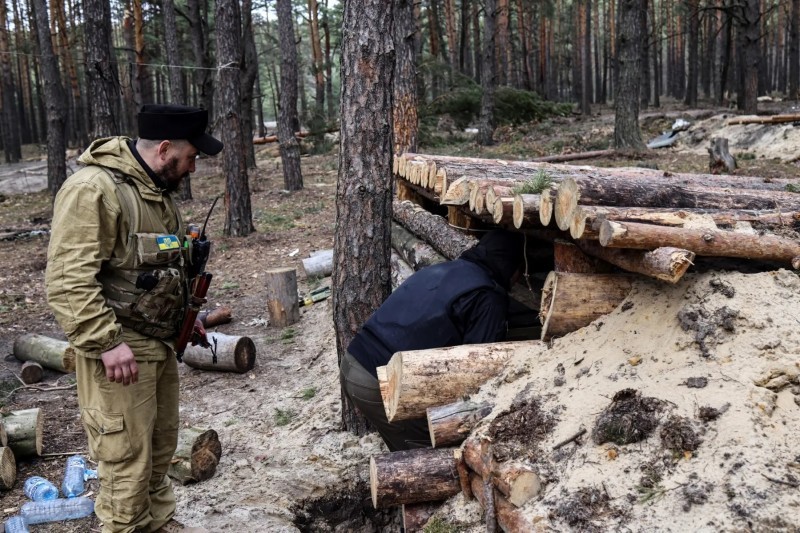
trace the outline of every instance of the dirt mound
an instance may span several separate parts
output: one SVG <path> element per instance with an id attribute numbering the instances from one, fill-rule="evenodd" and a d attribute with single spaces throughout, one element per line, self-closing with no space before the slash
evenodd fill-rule
<path id="1" fill-rule="evenodd" d="M 732 154 L 737 157 L 745 153 L 769 159 L 773 158 L 786 162 L 800 160 L 800 129 L 792 123 L 778 124 L 748 124 L 728 125 L 727 120 L 734 118 L 741 118 L 735 115 L 721 114 L 697 122 L 690 127 L 688 131 L 681 134 L 679 145 L 688 152 L 701 155 L 706 153 L 712 137 L 726 137 L 729 141 L 729 148 Z"/>
<path id="2" fill-rule="evenodd" d="M 526 402 L 550 417 L 537 456 L 532 459 L 545 485 L 541 499 L 529 502 L 522 511 L 543 529 L 668 531 L 715 530 L 800 531 L 800 520 L 794 510 L 800 502 L 800 380 L 800 320 L 800 278 L 793 272 L 783 270 L 755 274 L 715 273 L 689 275 L 675 286 L 643 280 L 637 282 L 627 300 L 618 309 L 587 327 L 555 341 L 538 360 L 515 360 L 507 372 L 480 390 L 477 400 L 493 398 L 496 414 Z M 554 445 L 581 431 L 586 428 L 593 438 L 581 438 L 554 450 Z M 453 516 L 455 506 L 476 506 L 458 497 L 445 508 Z M 490 415 L 481 428 L 488 432 L 494 423 Z"/>

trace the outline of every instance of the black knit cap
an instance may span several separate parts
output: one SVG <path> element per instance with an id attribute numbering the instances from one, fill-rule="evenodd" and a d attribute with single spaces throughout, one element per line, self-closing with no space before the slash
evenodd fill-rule
<path id="1" fill-rule="evenodd" d="M 154 140 L 186 140 L 201 152 L 207 155 L 213 156 L 219 153 L 223 148 L 223 143 L 205 132 L 208 122 L 208 112 L 204 109 L 188 106 L 173 104 L 144 104 L 138 115 L 138 132 L 140 138 Z"/>

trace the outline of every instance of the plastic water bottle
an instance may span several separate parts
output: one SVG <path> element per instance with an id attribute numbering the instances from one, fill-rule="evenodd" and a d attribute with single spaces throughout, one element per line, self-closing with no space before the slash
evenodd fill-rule
<path id="1" fill-rule="evenodd" d="M 91 499 L 84 497 L 75 497 L 73 498 L 62 498 L 46 501 L 37 501 L 25 503 L 21 508 L 20 512 L 27 524 L 37 524 L 72 519 L 76 519 L 86 517 L 92 514 L 94 510 L 94 503 Z"/>
<path id="2" fill-rule="evenodd" d="M 27 479 L 24 484 L 24 494 L 33 501 L 43 501 L 56 499 L 59 495 L 57 487 L 48 480 L 39 476 L 32 476 Z"/>
<path id="3" fill-rule="evenodd" d="M 84 481 L 87 481 L 93 479 L 98 479 L 98 471 L 95 469 L 85 469 L 84 472 Z"/>
<path id="4" fill-rule="evenodd" d="M 22 516 L 17 515 L 9 518 L 5 523 L 4 527 L 5 533 L 30 533 L 25 520 Z"/>
<path id="5" fill-rule="evenodd" d="M 62 493 L 67 498 L 72 498 L 81 495 L 84 491 L 84 475 L 86 464 L 85 458 L 79 454 L 68 458 L 66 465 L 64 479 L 62 485 Z"/>

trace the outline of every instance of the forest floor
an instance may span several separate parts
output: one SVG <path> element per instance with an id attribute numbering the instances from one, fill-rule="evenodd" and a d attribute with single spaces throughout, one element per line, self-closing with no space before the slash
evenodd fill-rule
<path id="1" fill-rule="evenodd" d="M 233 310 L 234 322 L 216 328 L 220 332 L 251 337 L 258 348 L 255 367 L 245 374 L 216 373 L 181 366 L 181 425 L 213 428 L 218 432 L 224 452 L 214 477 L 201 483 L 176 488 L 178 506 L 176 518 L 189 525 L 201 525 L 212 531 L 400 531 L 397 513 L 373 511 L 369 496 L 368 457 L 386 450 L 376 434 L 359 438 L 342 431 L 335 340 L 330 299 L 301 309 L 301 321 L 283 330 L 269 325 L 265 304 L 264 270 L 295 266 L 302 295 L 331 279 L 306 279 L 301 261 L 315 251 L 333 248 L 338 154 L 309 155 L 302 158 L 304 190 L 291 193 L 284 191 L 277 145 L 257 147 L 258 169 L 250 174 L 250 188 L 256 232 L 245 238 L 223 238 L 224 210 L 220 204 L 210 219 L 208 233 L 214 245 L 208 269 L 215 276 L 208 297 L 210 307 L 229 305 Z M 52 208 L 46 190 L 20 191 L 20 176 L 9 165 L 0 165 L 0 357 L 0 407 L 5 411 L 39 407 L 44 413 L 44 457 L 19 462 L 16 487 L 0 495 L 3 518 L 16 513 L 25 500 L 21 484 L 29 475 L 45 475 L 59 486 L 67 453 L 87 453 L 86 439 L 79 420 L 73 376 L 47 371 L 40 389 L 22 388 L 16 377 L 22 364 L 11 355 L 14 339 L 29 332 L 64 338 L 45 301 L 44 273 Z M 606 109 L 588 118 L 566 117 L 497 131 L 497 146 L 482 149 L 467 136 L 437 133 L 421 152 L 505 159 L 517 159 L 606 148 L 613 143 L 613 113 Z M 708 172 L 708 157 L 696 147 L 705 147 L 718 130 L 707 126 L 703 133 L 697 129 L 728 110 L 699 112 L 674 105 L 668 110 L 650 110 L 642 114 L 643 134 L 647 140 L 670 128 L 676 118 L 685 118 L 698 127 L 685 133 L 686 141 L 635 159 L 614 158 L 575 163 L 599 166 L 649 166 L 672 172 Z M 763 148 L 752 134 L 746 146 L 731 141 L 731 150 L 741 164 L 737 174 L 770 177 L 798 177 L 800 146 L 788 127 L 780 157 L 772 154 L 776 140 L 767 136 Z M 194 200 L 181 203 L 186 220 L 201 223 L 214 197 L 225 190 L 219 161 L 202 159 L 192 180 Z M 449 502 L 445 519 L 463 531 L 484 529 L 474 507 L 455 499 Z M 560 517 L 567 528 L 590 529 L 639 513 L 607 512 L 613 506 L 597 503 L 600 513 L 571 524 L 569 515 Z M 101 530 L 96 517 L 37 527 L 37 531 L 68 532 Z M 633 313 L 650 317 L 645 301 L 659 301 L 651 284 L 637 290 L 641 296 Z M 694 504 L 699 526 L 712 519 L 697 494 Z M 537 506 L 552 504 L 549 510 L 555 528 L 560 515 L 552 492 Z M 592 337 L 583 337 L 566 341 L 592 348 Z M 796 306 L 798 289 L 786 280 L 792 294 L 786 297 Z M 654 494 L 661 497 L 672 489 L 655 485 Z M 785 339 L 783 351 L 796 347 L 797 341 Z M 584 400 L 579 383 L 572 388 L 576 397 Z M 782 517 L 791 525 L 796 508 Z M 32 157 L 26 170 L 43 163 Z M 769 300 L 760 311 L 767 322 Z M 626 525 L 633 530 L 648 529 L 633 522 Z M 672 297 L 688 300 L 686 290 Z M 624 383 L 631 372 L 617 372 Z M 12 239 L 2 235 L 25 230 Z M 638 335 L 649 330 L 641 323 Z M 88 488 L 96 493 L 96 480 Z M 4 189 L 4 180 L 15 182 Z M 624 327 L 625 317 L 616 320 Z"/>

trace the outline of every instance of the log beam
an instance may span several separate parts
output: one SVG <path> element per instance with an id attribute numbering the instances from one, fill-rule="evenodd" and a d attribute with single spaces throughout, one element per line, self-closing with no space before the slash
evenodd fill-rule
<path id="1" fill-rule="evenodd" d="M 210 332 L 207 336 L 210 343 L 216 352 L 216 363 L 214 360 L 212 351 L 199 345 L 187 347 L 183 357 L 183 362 L 191 367 L 203 370 L 222 371 L 241 373 L 249 372 L 255 366 L 256 350 L 254 342 L 248 337 L 228 335 L 217 332 Z"/>
<path id="2" fill-rule="evenodd" d="M 546 278 L 542 292 L 542 298 L 540 310 L 540 319 L 542 323 L 542 340 L 545 341 L 577 330 L 586 326 L 599 317 L 612 311 L 626 298 L 632 285 L 631 276 L 616 274 L 582 274 L 551 272 Z"/>
<path id="3" fill-rule="evenodd" d="M 513 223 L 515 228 L 532 227 L 542 227 L 543 225 L 540 219 L 541 194 L 516 194 L 513 200 Z"/>
<path id="4" fill-rule="evenodd" d="M 70 348 L 68 342 L 36 334 L 26 334 L 17 338 L 14 343 L 13 350 L 14 356 L 21 361 L 34 361 L 45 367 L 61 372 L 70 373 L 75 371 L 74 354 Z"/>
<path id="5" fill-rule="evenodd" d="M 595 241 L 578 241 L 578 245 L 586 254 L 603 260 L 622 269 L 671 283 L 677 283 L 693 263 L 695 257 L 695 253 L 684 249 L 669 247 L 660 247 L 651 251 L 643 250 L 605 248 Z"/>
<path id="6" fill-rule="evenodd" d="M 661 246 L 666 246 L 687 249 L 700 256 L 729 257 L 779 262 L 794 266 L 800 259 L 800 244 L 796 240 L 772 235 L 747 234 L 721 230 L 675 228 L 646 224 L 606 221 L 601 224 L 599 241 L 602 246 L 617 248 L 651 249 Z"/>
<path id="7" fill-rule="evenodd" d="M 410 202 L 403 202 L 393 201 L 393 214 L 395 219 L 411 232 L 430 244 L 447 259 L 455 259 L 465 250 L 475 245 L 477 241 L 476 237 L 469 236 L 450 226 L 444 218 L 432 214 L 420 207 Z"/>
<path id="8" fill-rule="evenodd" d="M 524 352 L 534 358 L 546 348 L 543 344 L 535 341 L 510 342 L 464 345 L 441 348 L 396 352 L 387 364 L 388 400 L 385 404 L 388 421 L 424 418 L 427 408 L 451 403 L 462 396 L 475 392 L 486 382 L 500 373 L 510 358 Z"/>
<path id="9" fill-rule="evenodd" d="M 444 500 L 458 493 L 460 488 L 454 457 L 452 449 L 438 449 L 422 448 L 395 452 L 377 456 L 372 456 L 370 460 L 370 485 L 373 506 L 378 509 L 404 504 L 411 504 Z"/>
<path id="10" fill-rule="evenodd" d="M 40 456 L 42 453 L 43 417 L 39 408 L 14 411 L 3 417 L 2 421 L 6 431 L 8 440 L 8 446 L 14 452 L 14 456 L 18 459 L 23 459 L 35 456 Z"/>
<path id="11" fill-rule="evenodd" d="M 16 466 L 16 462 L 14 454 L 10 447 L 0 447 L 0 490 L 10 490 L 15 485 L 17 471 Z"/>
<path id="12" fill-rule="evenodd" d="M 183 485 L 203 481 L 213 477 L 222 453 L 222 448 L 216 431 L 212 429 L 192 427 L 180 429 L 178 436 L 178 444 L 167 474 L 178 481 Z"/>
<path id="13" fill-rule="evenodd" d="M 477 403 L 470 401 L 459 400 L 455 402 L 441 406 L 431 407 L 426 410 L 429 432 L 432 445 L 435 448 L 458 445 L 469 435 L 478 422 L 488 415 L 492 409 L 492 405 L 487 403 Z"/>
<path id="14" fill-rule="evenodd" d="M 428 266 L 446 261 L 445 257 L 443 256 L 430 245 L 397 223 L 393 222 L 391 227 L 392 237 L 392 246 L 399 254 L 402 259 L 415 271 Z"/>
<path id="15" fill-rule="evenodd" d="M 282 328 L 296 323 L 300 319 L 296 275 L 295 268 L 278 268 L 265 271 L 266 298 L 266 304 L 271 326 Z"/>

